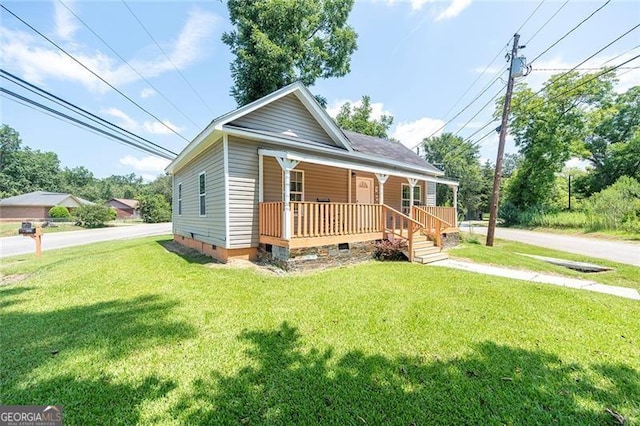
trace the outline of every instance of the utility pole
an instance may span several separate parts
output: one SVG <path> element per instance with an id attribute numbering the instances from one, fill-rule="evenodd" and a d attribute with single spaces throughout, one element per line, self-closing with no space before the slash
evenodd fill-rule
<path id="1" fill-rule="evenodd" d="M 505 100 L 500 130 L 499 143 L 494 178 L 492 198 L 490 209 L 490 215 L 486 243 L 487 246 L 493 246 L 498 210 L 500 185 L 502 169 L 502 165 L 507 128 L 508 119 L 515 77 L 514 76 L 514 61 L 520 47 L 524 48 L 524 46 L 518 46 L 520 35 L 516 33 L 514 38 L 510 61 L 509 75 Z"/>

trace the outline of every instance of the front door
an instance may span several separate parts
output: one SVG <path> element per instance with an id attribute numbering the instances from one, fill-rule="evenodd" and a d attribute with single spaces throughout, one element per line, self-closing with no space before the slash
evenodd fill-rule
<path id="1" fill-rule="evenodd" d="M 356 202 L 364 204 L 374 204 L 374 197 L 373 178 L 356 177 Z"/>

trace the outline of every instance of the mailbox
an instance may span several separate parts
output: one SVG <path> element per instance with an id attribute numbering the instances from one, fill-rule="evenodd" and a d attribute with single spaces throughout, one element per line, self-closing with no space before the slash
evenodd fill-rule
<path id="1" fill-rule="evenodd" d="M 29 235 L 36 234 L 36 228 L 33 227 L 31 222 L 23 222 L 21 223 L 21 227 L 18 232 L 18 233 L 22 235 Z"/>

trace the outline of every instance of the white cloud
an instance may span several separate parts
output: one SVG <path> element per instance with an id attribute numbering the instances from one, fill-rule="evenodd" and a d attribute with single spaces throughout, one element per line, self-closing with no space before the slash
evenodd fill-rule
<path id="1" fill-rule="evenodd" d="M 40 84 L 48 78 L 77 81 L 92 90 L 105 92 L 109 88 L 94 76 L 67 56 L 26 32 L 0 27 L 0 54 L 5 64 L 11 64 L 17 69 L 21 70 L 25 78 Z M 164 49 L 170 57 L 171 62 L 159 51 L 155 57 L 149 58 L 137 57 L 128 62 L 148 79 L 175 69 L 173 63 L 179 69 L 184 69 L 190 64 L 202 58 L 210 49 L 210 41 L 219 18 L 215 14 L 194 8 L 190 13 L 178 37 Z M 120 86 L 140 80 L 140 77 L 125 64 L 103 53 L 86 49 L 88 53 L 83 52 L 82 46 L 75 45 L 69 50 L 74 57 L 115 86 Z M 75 30 L 66 16 L 60 11 L 60 19 L 56 11 L 57 32 L 70 38 Z M 58 6 L 63 10 L 68 13 L 63 6 Z M 152 49 L 142 49 L 147 52 Z"/>
<path id="2" fill-rule="evenodd" d="M 349 99 L 341 99 L 333 102 L 328 106 L 326 110 L 329 115 L 334 118 L 338 115 L 341 107 L 347 102 L 351 104 L 352 109 L 355 107 L 359 107 L 363 104 L 361 100 L 354 101 Z M 375 103 L 370 104 L 372 110 L 371 114 L 371 118 L 375 119 L 379 119 L 383 115 L 393 115 L 392 113 L 384 109 L 384 104 L 380 102 Z"/>
<path id="3" fill-rule="evenodd" d="M 163 122 L 161 123 L 157 121 L 146 121 L 142 124 L 142 128 L 148 133 L 159 135 L 169 134 L 173 133 L 172 130 L 178 133 L 181 129 L 177 126 L 168 120 L 163 120 Z"/>
<path id="4" fill-rule="evenodd" d="M 157 121 L 153 121 L 149 120 L 139 123 L 124 112 L 116 108 L 107 108 L 100 111 L 103 113 L 119 119 L 118 125 L 132 132 L 138 132 L 143 131 L 150 134 L 159 135 L 164 135 L 172 133 L 171 129 L 178 132 L 182 129 L 169 121 L 170 120 L 163 120 L 164 125 Z"/>
<path id="5" fill-rule="evenodd" d="M 421 9 L 425 3 L 426 3 L 430 0 L 412 0 L 410 1 L 412 10 L 417 11 Z"/>
<path id="6" fill-rule="evenodd" d="M 429 136 L 442 126 L 445 122 L 442 120 L 424 117 L 417 120 L 398 123 L 394 130 L 391 133 L 391 137 L 397 139 L 406 146 L 411 149 L 412 149 L 421 142 L 424 138 Z M 433 135 L 437 136 L 441 134 L 441 129 Z"/>
<path id="7" fill-rule="evenodd" d="M 150 97 L 156 94 L 156 92 L 154 89 L 150 88 L 145 88 L 141 90 L 140 97 L 144 99 L 145 99 Z"/>
<path id="8" fill-rule="evenodd" d="M 61 38 L 65 40 L 71 40 L 79 27 L 77 19 L 72 15 L 66 7 L 59 2 L 55 1 L 54 4 L 55 33 Z M 73 9 L 73 2 L 69 1 L 64 2 L 69 8 Z"/>
<path id="9" fill-rule="evenodd" d="M 471 4 L 471 0 L 452 0 L 451 4 L 442 12 L 436 16 L 435 20 L 438 21 L 445 19 L 449 19 L 453 18 L 457 16 L 465 9 Z"/>
<path id="10" fill-rule="evenodd" d="M 165 159 L 153 156 L 145 156 L 140 158 L 130 155 L 128 155 L 119 159 L 120 164 L 130 167 L 137 172 L 148 172 L 141 176 L 146 180 L 152 180 L 159 174 L 163 173 L 165 168 L 170 162 L 170 160 Z M 155 175 L 151 174 L 155 172 Z"/>

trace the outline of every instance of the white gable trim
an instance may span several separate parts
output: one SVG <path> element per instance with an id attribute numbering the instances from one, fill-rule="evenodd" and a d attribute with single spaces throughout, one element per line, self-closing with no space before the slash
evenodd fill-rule
<path id="1" fill-rule="evenodd" d="M 193 158 L 210 145 L 199 146 L 212 134 L 216 132 L 222 132 L 223 126 L 290 94 L 294 94 L 307 109 L 312 116 L 329 136 L 334 143 L 350 152 L 354 151 L 348 140 L 337 125 L 324 109 L 319 105 L 309 90 L 301 82 L 295 82 L 266 96 L 237 109 L 216 118 L 201 132 L 187 146 L 164 170 L 169 173 L 173 173 L 189 160 Z M 213 140 L 218 139 L 214 136 Z"/>

